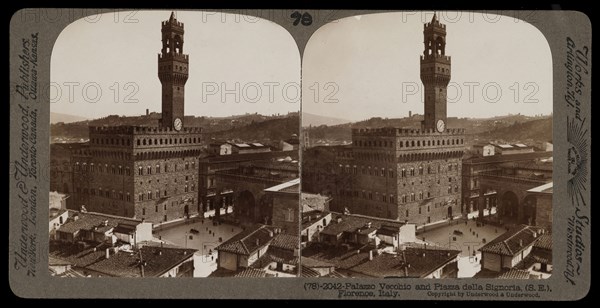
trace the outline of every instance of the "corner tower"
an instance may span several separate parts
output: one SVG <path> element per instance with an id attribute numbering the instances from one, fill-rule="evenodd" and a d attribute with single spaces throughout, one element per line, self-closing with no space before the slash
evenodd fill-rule
<path id="1" fill-rule="evenodd" d="M 162 48 L 161 52 L 158 56 L 158 76 L 162 86 L 162 115 L 161 126 L 172 128 L 178 131 L 183 128 L 184 110 L 184 89 L 189 73 L 189 55 L 183 54 L 184 32 L 184 24 L 177 21 L 173 12 L 168 20 L 162 22 L 161 32 L 162 34 Z"/>
<path id="2" fill-rule="evenodd" d="M 446 35 L 446 26 L 438 21 L 435 13 L 431 22 L 424 25 L 424 52 L 420 59 L 420 77 L 424 85 L 425 109 L 424 119 L 422 125 L 423 129 L 444 132 L 446 129 L 447 113 L 447 86 L 450 80 L 451 72 L 451 61 L 450 57 L 445 55 Z"/>

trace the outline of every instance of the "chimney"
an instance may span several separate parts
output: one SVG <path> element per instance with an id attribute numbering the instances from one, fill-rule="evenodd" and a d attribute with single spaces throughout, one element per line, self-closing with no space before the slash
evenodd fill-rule
<path id="1" fill-rule="evenodd" d="M 257 238 L 256 241 L 256 246 L 259 246 L 260 244 L 260 239 Z"/>
<path id="2" fill-rule="evenodd" d="M 103 223 L 104 226 L 107 226 L 108 224 L 108 220 L 105 220 Z"/>
<path id="3" fill-rule="evenodd" d="M 149 110 L 147 107 L 146 111 L 146 115 L 149 115 Z"/>
<path id="4" fill-rule="evenodd" d="M 426 253 L 424 252 L 423 251 L 422 257 L 425 258 L 426 257 Z"/>
<path id="5" fill-rule="evenodd" d="M 371 222 L 367 222 L 366 224 L 366 228 L 371 228 L 372 224 Z"/>
<path id="6" fill-rule="evenodd" d="M 106 260 L 107 259 L 111 258 L 110 257 L 110 248 L 106 248 L 105 253 Z"/>
<path id="7" fill-rule="evenodd" d="M 373 250 L 370 250 L 369 253 L 369 259 L 370 261 L 373 260 Z"/>
<path id="8" fill-rule="evenodd" d="M 271 238 L 275 235 L 274 234 L 273 230 L 269 230 L 268 233 L 269 231 L 269 235 Z"/>
<path id="9" fill-rule="evenodd" d="M 522 247 L 523 247 L 523 241 L 521 238 L 519 241 L 519 246 Z"/>

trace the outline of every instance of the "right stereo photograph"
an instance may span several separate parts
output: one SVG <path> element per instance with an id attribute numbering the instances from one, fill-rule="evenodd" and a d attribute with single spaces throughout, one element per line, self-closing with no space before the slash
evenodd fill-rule
<path id="1" fill-rule="evenodd" d="M 530 24 L 508 16 L 454 12 L 398 12 L 355 16 L 334 21 L 317 30 L 310 39 L 304 52 L 302 66 L 301 149 L 301 277 L 376 278 L 464 278 L 543 279 L 552 275 L 553 112 L 552 105 L 552 61 L 550 48 L 543 34 Z"/>

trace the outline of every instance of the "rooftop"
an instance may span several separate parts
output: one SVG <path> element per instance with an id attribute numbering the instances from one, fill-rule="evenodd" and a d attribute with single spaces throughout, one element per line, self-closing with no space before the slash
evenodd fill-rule
<path id="1" fill-rule="evenodd" d="M 510 269 L 506 269 L 500 272 L 493 271 L 488 269 L 483 269 L 474 275 L 473 278 L 480 279 L 488 278 L 503 279 L 529 279 L 530 275 L 528 271 L 517 269 L 512 268 Z"/>
<path id="2" fill-rule="evenodd" d="M 393 254 L 384 252 L 378 255 L 374 253 L 373 260 L 369 260 L 369 252 L 373 247 L 367 246 L 360 249 L 351 249 L 344 251 L 338 247 L 328 246 L 321 244 L 313 244 L 304 249 L 302 259 L 303 265 L 309 259 L 323 262 L 333 264 L 336 268 L 353 271 L 364 275 L 382 278 L 385 277 L 424 277 L 456 258 L 461 252 L 457 250 L 439 249 L 432 249 L 412 247 L 406 247 L 405 251 Z"/>
<path id="3" fill-rule="evenodd" d="M 274 228 L 263 225 L 256 225 L 245 230 L 231 238 L 217 247 L 216 250 L 221 251 L 244 255 L 250 255 L 259 249 L 267 245 L 273 240 L 274 234 Z"/>
<path id="4" fill-rule="evenodd" d="M 527 271 L 512 268 L 502 273 L 496 278 L 501 279 L 529 279 L 531 274 Z"/>
<path id="5" fill-rule="evenodd" d="M 110 246 L 103 244 L 96 246 L 88 246 L 84 248 L 79 244 L 56 242 L 51 242 L 49 248 L 49 257 L 62 260 L 71 263 L 74 267 L 86 269 L 109 276 L 124 277 L 141 277 L 140 251 L 141 251 L 141 258 L 145 264 L 144 269 L 144 276 L 151 277 L 159 276 L 188 259 L 192 257 L 197 250 L 193 249 L 159 247 L 155 246 L 144 246 L 138 251 L 134 252 L 130 251 L 119 251 L 111 254 L 107 260 L 105 248 L 110 248 Z"/>
<path id="6" fill-rule="evenodd" d="M 542 235 L 541 235 L 535 243 L 534 246 L 536 248 L 548 250 L 552 250 L 552 243 L 553 245 L 552 239 L 552 235 L 547 233 Z"/>
<path id="7" fill-rule="evenodd" d="M 403 252 L 399 252 L 395 254 L 384 253 L 373 258 L 373 260 L 360 264 L 351 270 L 368 275 L 382 278 L 387 277 L 410 277 L 421 278 L 430 274 L 456 258 L 460 253 L 460 251 L 454 250 L 443 250 L 441 249 L 431 250 L 419 248 L 408 248 Z"/>
<path id="8" fill-rule="evenodd" d="M 278 234 L 272 239 L 274 240 L 270 243 L 270 247 L 273 247 L 285 250 L 295 251 L 294 250 L 299 248 L 299 237 L 294 235 L 286 234 L 280 233 L 282 234 Z"/>
<path id="9" fill-rule="evenodd" d="M 379 229 L 384 225 L 390 228 L 399 228 L 406 224 L 404 223 L 393 220 L 373 217 L 354 214 L 350 215 L 345 215 L 337 213 L 333 213 L 332 222 L 321 231 L 321 234 L 332 235 L 337 235 L 344 232 L 359 232 L 363 229 L 368 229 L 372 228 Z"/>
<path id="10" fill-rule="evenodd" d="M 485 252 L 509 256 L 514 256 L 527 247 L 533 244 L 541 235 L 543 229 L 536 227 L 524 225 L 521 225 L 508 231 L 491 241 L 479 249 L 480 251 Z"/>
<path id="11" fill-rule="evenodd" d="M 527 190 L 527 192 L 534 193 L 543 193 L 552 194 L 553 192 L 553 182 L 551 182 Z"/>
<path id="12" fill-rule="evenodd" d="M 301 271 L 301 277 L 320 277 L 320 273 L 317 271 L 311 268 L 306 266 L 302 266 Z"/>
<path id="13" fill-rule="evenodd" d="M 268 276 L 266 271 L 264 269 L 248 268 L 234 275 L 234 277 L 253 278 L 263 278 Z"/>
<path id="14" fill-rule="evenodd" d="M 114 228 L 120 225 L 136 226 L 143 222 L 140 220 L 106 214 L 91 212 L 80 212 L 70 211 L 70 216 L 66 223 L 57 230 L 61 232 L 72 233 L 82 230 L 93 230 L 99 232 L 105 232 Z"/>
<path id="15" fill-rule="evenodd" d="M 296 178 L 287 182 L 267 188 L 263 191 L 272 192 L 282 192 L 299 193 L 299 190 L 300 178 Z"/>
<path id="16" fill-rule="evenodd" d="M 324 211 L 328 210 L 327 205 L 330 199 L 330 197 L 317 194 L 308 193 L 302 192 L 301 195 L 302 212 L 304 213 L 316 210 L 319 211 Z"/>
<path id="17" fill-rule="evenodd" d="M 463 160 L 463 164 L 486 164 L 507 162 L 528 161 L 538 158 L 545 158 L 552 157 L 553 153 L 552 151 L 546 151 L 542 152 L 537 152 L 523 153 L 508 155 L 498 155 L 479 157 L 475 157 L 468 159 Z"/>

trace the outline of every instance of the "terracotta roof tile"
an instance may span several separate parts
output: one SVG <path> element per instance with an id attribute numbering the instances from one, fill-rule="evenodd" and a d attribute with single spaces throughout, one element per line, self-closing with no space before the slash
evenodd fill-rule
<path id="1" fill-rule="evenodd" d="M 134 219 L 111 215 L 91 212 L 76 212 L 70 215 L 70 219 L 57 230 L 61 232 L 72 233 L 82 230 L 87 230 L 92 231 L 95 227 L 97 232 L 105 232 L 116 227 L 118 224 L 131 225 L 137 225 L 143 222 L 140 220 Z"/>
<path id="2" fill-rule="evenodd" d="M 110 247 L 105 244 L 98 245 L 95 252 L 93 245 L 83 249 L 77 244 L 55 242 L 51 242 L 49 249 L 49 256 L 72 263 L 74 267 L 86 269 L 101 273 L 108 276 L 129 277 L 137 277 L 141 276 L 140 258 L 139 252 L 134 252 L 118 251 L 117 253 L 111 252 L 110 258 L 106 259 L 105 249 Z M 159 276 L 184 261 L 192 257 L 197 250 L 193 249 L 175 248 L 148 246 L 144 246 L 140 248 L 142 259 L 145 263 L 144 270 L 144 276 L 149 277 Z"/>
<path id="3" fill-rule="evenodd" d="M 540 228 L 526 225 L 521 225 L 506 232 L 488 243 L 481 248 L 480 251 L 509 256 L 514 256 L 522 250 L 531 245 L 536 241 Z"/>
<path id="4" fill-rule="evenodd" d="M 253 278 L 262 278 L 267 277 L 267 274 L 265 270 L 261 269 L 252 268 L 248 268 L 234 275 L 234 277 Z"/>
<path id="5" fill-rule="evenodd" d="M 531 274 L 527 271 L 512 268 L 500 274 L 497 278 L 500 279 L 529 279 Z"/>
<path id="6" fill-rule="evenodd" d="M 320 277 L 320 273 L 317 271 L 309 267 L 303 266 L 302 265 L 301 273 L 301 277 Z"/>
<path id="7" fill-rule="evenodd" d="M 299 248 L 299 237 L 294 235 L 286 234 L 281 233 L 275 236 L 270 244 L 270 247 L 274 247 L 286 250 L 288 250 L 292 251 Z"/>
<path id="8" fill-rule="evenodd" d="M 247 229 L 236 235 L 217 247 L 216 250 L 229 252 L 244 255 L 249 255 L 268 244 L 273 240 L 274 230 L 264 225 L 257 225 Z"/>

